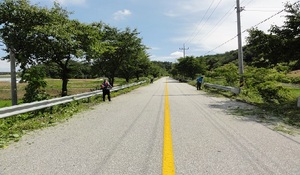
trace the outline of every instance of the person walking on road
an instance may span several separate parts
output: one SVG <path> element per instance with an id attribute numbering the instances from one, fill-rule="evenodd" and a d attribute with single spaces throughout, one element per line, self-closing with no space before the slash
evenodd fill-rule
<path id="1" fill-rule="evenodd" d="M 108 96 L 108 100 L 111 101 L 110 94 L 110 90 L 112 87 L 109 82 L 105 79 L 101 86 L 102 92 L 103 92 L 102 97 L 103 95 L 103 101 L 105 101 L 105 96 L 107 95 Z"/>
<path id="2" fill-rule="evenodd" d="M 202 86 L 203 76 L 201 76 L 197 78 L 197 90 L 198 90 L 202 89 L 201 84 Z"/>

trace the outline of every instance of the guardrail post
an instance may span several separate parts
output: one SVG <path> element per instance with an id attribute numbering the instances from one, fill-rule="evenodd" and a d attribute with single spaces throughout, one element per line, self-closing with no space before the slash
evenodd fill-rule
<path id="1" fill-rule="evenodd" d="M 297 103 L 297 107 L 300 107 L 300 97 L 299 95 Z"/>

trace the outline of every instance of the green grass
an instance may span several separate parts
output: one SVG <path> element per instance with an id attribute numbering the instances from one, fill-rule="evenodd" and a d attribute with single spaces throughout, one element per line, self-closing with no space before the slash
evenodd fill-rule
<path id="1" fill-rule="evenodd" d="M 12 103 L 11 100 L 0 100 L 0 109 L 2 107 L 6 107 L 11 106 Z"/>
<path id="2" fill-rule="evenodd" d="M 103 79 L 70 79 L 68 82 L 68 95 L 72 95 L 86 92 L 90 92 L 92 90 L 99 89 L 101 84 L 103 83 Z M 60 97 L 61 95 L 62 80 L 58 79 L 46 79 L 44 80 L 48 83 L 45 89 L 46 93 L 50 95 L 50 97 Z M 11 100 L 10 87 L 10 82 L 0 82 L 0 108 L 3 107 L 7 106 L 6 102 Z M 25 93 L 25 88 L 27 84 L 28 83 L 18 83 L 17 86 L 17 90 L 18 104 L 21 101 Z M 127 84 L 125 80 L 121 78 L 116 78 L 115 81 L 114 86 L 122 85 L 123 84 Z M 131 83 L 135 80 L 130 80 Z"/>
<path id="3" fill-rule="evenodd" d="M 300 89 L 298 88 L 291 88 L 289 89 L 291 93 L 291 96 L 295 98 L 300 97 Z"/>

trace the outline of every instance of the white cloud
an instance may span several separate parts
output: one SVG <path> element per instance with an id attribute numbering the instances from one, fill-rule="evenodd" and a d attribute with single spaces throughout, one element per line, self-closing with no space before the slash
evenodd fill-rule
<path id="1" fill-rule="evenodd" d="M 150 56 L 150 60 L 155 61 L 163 61 L 172 62 L 176 62 L 178 58 L 179 58 L 183 57 L 183 53 L 179 51 L 175 51 L 166 56 L 162 56 L 152 55 Z"/>
<path id="2" fill-rule="evenodd" d="M 114 13 L 114 15 L 113 15 L 115 20 L 122 20 L 126 18 L 124 17 L 130 16 L 132 14 L 130 10 L 124 9 L 125 10 L 121 10 Z"/>
<path id="3" fill-rule="evenodd" d="M 169 55 L 173 58 L 178 58 L 183 57 L 183 53 L 179 51 L 176 51 L 172 53 Z"/>
<path id="4" fill-rule="evenodd" d="M 172 0 L 172 3 L 169 4 L 165 11 L 164 15 L 171 17 L 185 16 L 188 18 L 192 17 L 189 15 L 194 15 L 194 17 L 200 19 L 207 10 L 208 12 L 208 14 L 214 10 L 212 9 L 219 7 L 218 10 L 219 12 L 223 10 L 221 9 L 220 8 L 221 5 L 223 9 L 225 5 L 226 6 L 234 4 L 234 1 L 230 0 L 223 0 L 222 4 L 221 1 L 209 1 L 189 0 L 184 0 L 186 1 L 178 0 Z M 203 14 L 199 16 L 198 15 L 199 13 Z"/>

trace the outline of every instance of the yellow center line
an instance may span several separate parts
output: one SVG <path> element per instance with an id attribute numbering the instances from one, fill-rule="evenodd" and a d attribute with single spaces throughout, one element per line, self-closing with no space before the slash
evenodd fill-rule
<path id="1" fill-rule="evenodd" d="M 173 152 L 172 147 L 172 136 L 171 129 L 170 112 L 168 94 L 168 85 L 166 81 L 165 94 L 165 105 L 164 124 L 164 137 L 163 154 L 163 158 L 162 175 L 175 175 L 175 169 Z"/>

